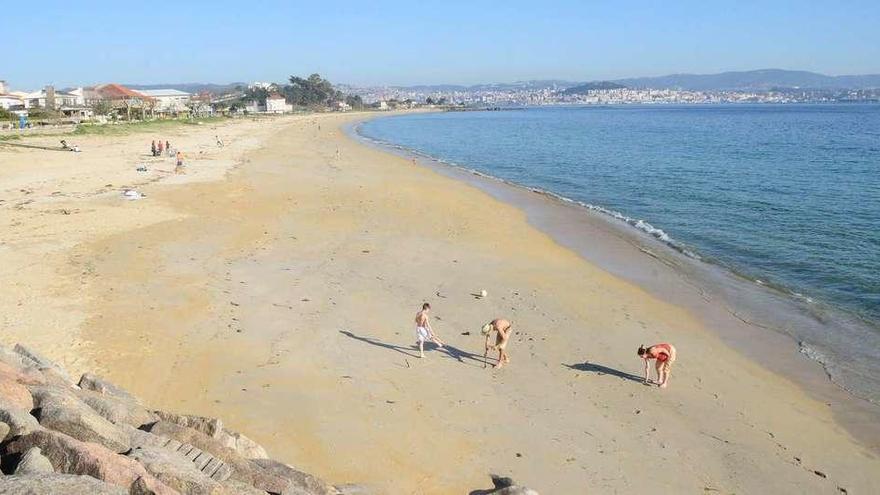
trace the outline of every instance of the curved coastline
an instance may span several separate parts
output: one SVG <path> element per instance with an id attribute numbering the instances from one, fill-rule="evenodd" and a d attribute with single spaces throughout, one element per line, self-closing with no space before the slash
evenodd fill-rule
<path id="1" fill-rule="evenodd" d="M 524 211 L 531 225 L 591 263 L 691 312 L 731 347 L 771 371 L 791 380 L 816 399 L 828 404 L 841 424 L 860 442 L 876 452 L 880 452 L 880 373 L 880 368 L 850 369 L 839 354 L 849 343 L 848 339 L 880 343 L 880 337 L 860 318 L 787 288 L 751 277 L 712 259 L 707 259 L 643 219 L 635 219 L 617 211 L 568 198 L 544 189 L 522 185 L 463 165 L 436 158 L 418 150 L 367 136 L 361 130 L 361 125 L 368 120 L 393 117 L 398 115 L 373 115 L 351 122 L 343 128 L 351 138 L 378 149 L 408 158 L 443 175 L 460 180 Z M 610 253 L 615 249 L 585 240 L 582 229 L 570 227 L 583 227 L 604 232 L 603 241 L 615 240 L 616 248 L 628 247 L 631 253 Z M 648 273 L 659 262 L 669 280 Z M 632 254 L 643 255 L 638 266 L 624 266 L 633 261 Z M 867 353 L 856 360 L 870 364 L 874 362 Z"/>

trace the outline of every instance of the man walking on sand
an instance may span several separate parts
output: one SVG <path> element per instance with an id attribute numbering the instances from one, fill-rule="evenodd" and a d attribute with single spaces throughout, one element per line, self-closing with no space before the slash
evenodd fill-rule
<path id="1" fill-rule="evenodd" d="M 439 338 L 437 338 L 429 322 L 429 314 L 431 307 L 427 302 L 422 305 L 422 309 L 417 313 L 415 318 L 416 330 L 417 344 L 419 348 L 420 358 L 424 358 L 424 342 L 427 340 L 431 340 L 440 348 L 442 348 L 444 344 Z"/>
<path id="2" fill-rule="evenodd" d="M 673 345 L 666 343 L 662 343 L 653 345 L 647 348 L 640 346 L 637 352 L 638 356 L 645 360 L 644 371 L 644 384 L 652 383 L 649 378 L 649 371 L 648 360 L 652 359 L 656 359 L 657 384 L 662 388 L 666 388 L 671 370 L 672 365 L 676 359 L 676 350 Z"/>
<path id="3" fill-rule="evenodd" d="M 510 358 L 506 351 L 506 347 L 512 332 L 512 323 L 505 319 L 499 318 L 490 322 L 483 326 L 481 333 L 486 336 L 484 359 L 484 368 L 487 368 L 487 359 L 490 349 L 499 351 L 498 361 L 493 368 L 497 369 L 510 362 Z M 491 345 L 491 335 L 493 331 L 496 332 L 495 344 Z"/>

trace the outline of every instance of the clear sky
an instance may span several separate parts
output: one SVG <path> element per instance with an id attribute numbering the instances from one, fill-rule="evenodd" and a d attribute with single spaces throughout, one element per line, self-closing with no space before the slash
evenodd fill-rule
<path id="1" fill-rule="evenodd" d="M 622 2 L 560 1 L 387 1 L 333 2 L 192 0 L 127 2 L 96 0 L 43 0 L 2 7 L 3 45 L 0 74 L 15 89 L 33 89 L 50 83 L 62 86 L 107 82 L 144 83 L 283 81 L 288 75 L 318 72 L 334 82 L 360 84 L 394 84 L 507 82 L 532 79 L 592 80 L 686 72 L 703 73 L 764 68 L 802 69 L 831 74 L 880 73 L 880 0 L 840 2 L 796 1 L 630 1 Z"/>

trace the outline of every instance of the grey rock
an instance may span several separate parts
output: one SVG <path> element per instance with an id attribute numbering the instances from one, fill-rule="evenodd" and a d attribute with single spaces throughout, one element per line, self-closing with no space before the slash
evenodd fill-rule
<path id="1" fill-rule="evenodd" d="M 130 425 L 136 427 L 157 421 L 159 418 L 151 412 L 132 399 L 126 399 L 113 395 L 106 395 L 90 390 L 77 390 L 73 393 L 102 417 L 117 425 L 124 424 Z"/>
<path id="2" fill-rule="evenodd" d="M 123 432 L 128 436 L 131 447 L 134 448 L 146 446 L 151 447 L 164 447 L 170 439 L 156 435 L 149 432 L 138 429 L 126 424 L 119 425 L 119 426 Z"/>
<path id="3" fill-rule="evenodd" d="M 152 447 L 146 446 L 134 448 L 128 455 L 145 467 L 147 471 L 168 486 L 182 493 L 194 495 L 211 495 L 224 493 L 221 485 L 198 469 L 191 461 L 179 453 L 159 447 Z"/>
<path id="4" fill-rule="evenodd" d="M 234 450 L 246 458 L 251 459 L 266 459 L 269 457 L 266 451 L 263 447 L 244 435 L 234 431 L 223 429 L 216 437 L 224 445 Z"/>
<path id="5" fill-rule="evenodd" d="M 5 346 L 0 346 L 0 362 L 4 363 L 16 370 L 35 369 L 39 366 L 34 360 L 23 355 Z"/>
<path id="6" fill-rule="evenodd" d="M 6 438 L 11 430 L 10 426 L 4 422 L 0 422 L 0 443 L 2 443 Z"/>
<path id="7" fill-rule="evenodd" d="M 200 416 L 180 414 L 157 410 L 153 412 L 162 420 L 184 427 L 191 428 L 211 437 L 217 438 L 222 430 L 222 420 Z"/>
<path id="8" fill-rule="evenodd" d="M 124 452 L 130 449 L 129 438 L 121 429 L 101 416 L 70 391 L 47 386 L 34 386 L 30 388 L 34 399 L 36 416 L 42 426 L 64 433 L 84 442 L 93 442 L 104 446 L 116 452 Z"/>
<path id="9" fill-rule="evenodd" d="M 344 484 L 342 485 L 336 485 L 336 489 L 339 495 L 377 495 L 378 492 L 372 489 L 367 486 L 359 484 Z"/>
<path id="10" fill-rule="evenodd" d="M 0 396 L 0 422 L 5 423 L 10 429 L 3 438 L 26 434 L 42 428 L 36 418 L 31 415 L 29 411 L 20 408 L 14 405 L 9 404 Z"/>
<path id="11" fill-rule="evenodd" d="M 86 373 L 81 376 L 78 384 L 81 389 L 93 391 L 103 395 L 107 395 L 122 399 L 137 401 L 137 399 L 124 389 L 102 378 L 90 373 Z"/>
<path id="12" fill-rule="evenodd" d="M 36 351 L 18 342 L 13 349 L 14 352 L 34 362 L 41 371 L 45 374 L 49 373 L 50 375 L 62 377 L 66 383 L 73 383 L 72 379 L 62 367 L 42 355 Z"/>
<path id="13" fill-rule="evenodd" d="M 273 474 L 253 462 L 243 457 L 235 451 L 223 445 L 216 439 L 196 430 L 165 421 L 160 421 L 147 427 L 150 432 L 157 435 L 164 436 L 185 446 L 188 445 L 208 453 L 222 461 L 232 472 L 230 478 L 247 483 L 259 489 L 274 493 L 282 493 L 289 483 L 286 479 Z"/>
<path id="14" fill-rule="evenodd" d="M 335 495 L 338 493 L 335 487 L 314 476 L 296 469 L 290 466 L 271 459 L 256 459 L 251 461 L 269 472 L 275 475 L 286 479 L 289 483 L 288 487 L 282 492 L 285 495 Z"/>
<path id="15" fill-rule="evenodd" d="M 243 482 L 235 480 L 228 480 L 221 483 L 224 493 L 231 495 L 267 495 L 266 491 L 255 488 Z"/>
<path id="16" fill-rule="evenodd" d="M 39 447 L 32 447 L 24 452 L 14 472 L 15 475 L 36 474 L 54 473 L 54 469 L 49 459 L 43 456 Z"/>
<path id="17" fill-rule="evenodd" d="M 0 477 L 0 494 L 9 495 L 129 495 L 128 491 L 120 487 L 100 481 L 90 476 L 59 474 L 31 474 Z"/>
<path id="18" fill-rule="evenodd" d="M 57 473 L 87 475 L 108 483 L 119 486 L 132 493 L 153 493 L 157 495 L 173 495 L 179 493 L 167 486 L 147 472 L 144 467 L 134 460 L 116 453 L 96 443 L 83 442 L 60 432 L 42 429 L 14 439 L 5 446 L 7 454 L 22 454 L 33 447 L 39 447 L 43 455 L 48 458 Z M 143 489 L 135 490 L 138 478 L 142 480 Z M 48 491 L 44 493 L 65 493 Z"/>

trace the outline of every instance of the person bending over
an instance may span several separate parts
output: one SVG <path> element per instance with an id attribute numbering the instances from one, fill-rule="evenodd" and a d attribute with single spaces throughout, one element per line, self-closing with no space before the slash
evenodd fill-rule
<path id="1" fill-rule="evenodd" d="M 651 358 L 656 360 L 655 368 L 657 373 L 657 384 L 662 388 L 666 388 L 671 370 L 672 365 L 676 358 L 676 350 L 673 345 L 666 343 L 659 343 L 646 348 L 642 344 L 638 349 L 637 353 L 640 358 L 644 359 L 644 380 L 646 384 L 652 383 L 649 377 L 649 367 L 648 362 Z"/>
<path id="2" fill-rule="evenodd" d="M 498 361 L 493 368 L 500 368 L 505 364 L 511 362 L 506 350 L 512 330 L 512 326 L 511 322 L 503 318 L 499 318 L 492 321 L 483 326 L 482 332 L 486 337 L 484 357 L 484 368 L 487 367 L 487 358 L 490 350 L 496 350 L 499 352 Z M 493 331 L 496 332 L 495 344 L 491 345 L 491 335 Z"/>

